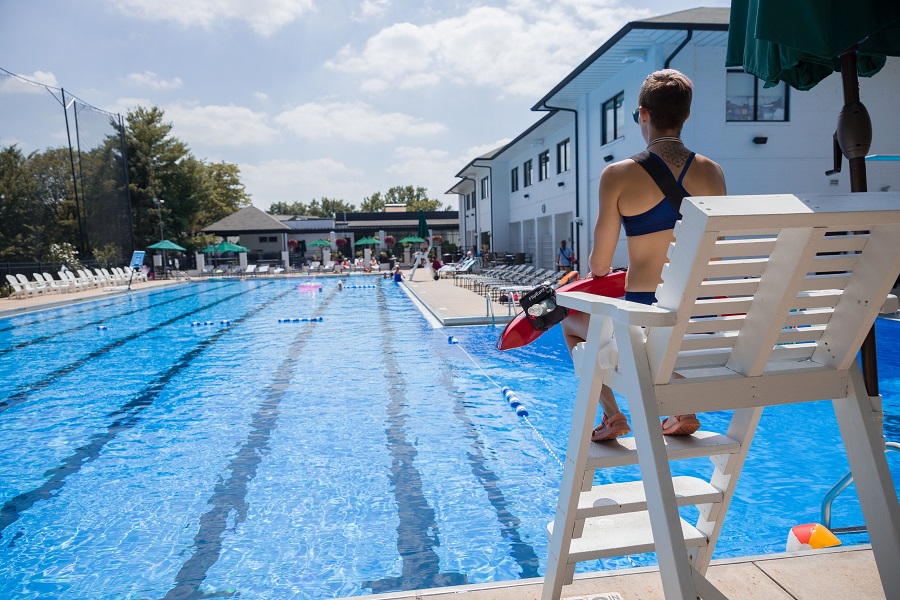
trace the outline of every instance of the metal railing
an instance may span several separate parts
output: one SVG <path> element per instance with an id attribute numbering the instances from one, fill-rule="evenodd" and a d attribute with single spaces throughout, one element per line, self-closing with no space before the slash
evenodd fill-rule
<path id="1" fill-rule="evenodd" d="M 852 526 L 832 529 L 830 526 L 831 516 L 831 506 L 836 497 L 846 490 L 853 481 L 852 472 L 847 472 L 824 496 L 821 509 L 821 520 L 823 525 L 834 533 L 858 533 L 866 530 L 865 525 L 857 526 Z M 885 452 L 900 452 L 900 443 L 894 442 L 886 442 Z"/>

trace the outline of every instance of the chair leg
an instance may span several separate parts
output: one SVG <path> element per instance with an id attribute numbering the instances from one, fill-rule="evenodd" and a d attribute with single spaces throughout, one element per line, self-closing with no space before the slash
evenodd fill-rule
<path id="1" fill-rule="evenodd" d="M 868 396 L 858 364 L 854 364 L 850 369 L 849 398 L 832 400 L 853 476 L 885 595 L 888 598 L 900 598 L 900 571 L 896 568 L 900 563 L 900 506 L 885 454 L 885 442 L 883 430 L 883 413 L 880 406 L 880 396 L 873 399 Z"/>

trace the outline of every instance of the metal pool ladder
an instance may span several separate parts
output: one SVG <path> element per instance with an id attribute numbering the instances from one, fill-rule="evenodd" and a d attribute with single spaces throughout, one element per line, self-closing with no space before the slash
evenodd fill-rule
<path id="1" fill-rule="evenodd" d="M 836 534 L 843 533 L 859 533 L 867 530 L 865 525 L 836 528 L 832 529 L 830 525 L 831 517 L 831 506 L 836 497 L 846 490 L 853 481 L 852 472 L 848 471 L 826 494 L 823 499 L 821 510 L 821 518 L 822 524 Z M 885 452 L 900 452 L 900 443 L 894 442 L 886 442 Z"/>

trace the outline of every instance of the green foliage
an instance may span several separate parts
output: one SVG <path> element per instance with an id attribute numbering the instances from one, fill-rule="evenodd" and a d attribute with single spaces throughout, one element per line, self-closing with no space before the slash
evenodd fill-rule
<path id="1" fill-rule="evenodd" d="M 379 191 L 364 199 L 359 207 L 362 212 L 384 212 L 386 204 L 404 204 L 407 212 L 451 210 L 449 205 L 442 208 L 439 200 L 429 198 L 425 187 L 408 185 L 406 186 L 395 186 L 391 188 L 384 194 Z"/>
<path id="2" fill-rule="evenodd" d="M 116 244 L 106 244 L 103 248 L 94 250 L 94 258 L 108 265 L 116 265 L 122 262 L 123 260 L 121 249 Z"/>
<path id="3" fill-rule="evenodd" d="M 355 208 L 350 204 L 343 200 L 331 199 L 323 196 L 320 200 L 313 199 L 308 205 L 302 202 L 284 203 L 286 202 L 277 202 L 272 204 L 267 212 L 274 215 L 294 215 L 309 216 L 325 218 L 333 218 L 336 213 L 349 212 L 355 212 Z"/>

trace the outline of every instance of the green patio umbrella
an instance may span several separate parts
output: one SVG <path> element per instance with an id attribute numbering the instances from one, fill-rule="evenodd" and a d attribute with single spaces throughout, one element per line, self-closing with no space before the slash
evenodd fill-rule
<path id="1" fill-rule="evenodd" d="M 423 238 L 415 236 L 410 236 L 402 239 L 397 242 L 398 244 L 403 243 L 421 243 L 425 241 Z"/>
<path id="2" fill-rule="evenodd" d="M 235 252 L 249 252 L 249 249 L 240 245 L 236 244 L 226 241 L 221 241 L 216 247 L 216 252 L 220 253 Z"/>
<path id="3" fill-rule="evenodd" d="M 426 219 L 424 210 L 419 210 L 418 219 L 418 237 L 425 238 L 429 238 L 429 230 Z"/>
<path id="4" fill-rule="evenodd" d="M 201 251 L 203 253 L 213 253 L 217 251 L 215 245 L 210 245 Z"/>
<path id="5" fill-rule="evenodd" d="M 839 172 L 842 154 L 848 159 L 852 193 L 867 191 L 865 157 L 871 147 L 872 125 L 869 115 L 859 96 L 858 76 L 872 77 L 883 67 L 887 56 L 900 56 L 900 2 L 872 0 L 732 0 L 726 66 L 740 66 L 765 82 L 765 87 L 771 87 L 782 81 L 799 90 L 808 90 L 833 72 L 839 71 L 842 77 L 844 101 L 834 136 L 834 167 L 828 174 Z M 878 385 L 874 327 L 862 346 L 862 369 L 869 395 L 878 395 Z"/>
<path id="6" fill-rule="evenodd" d="M 380 244 L 382 240 L 375 238 L 368 237 L 355 241 L 354 246 L 366 245 L 375 244 Z"/>
<path id="7" fill-rule="evenodd" d="M 331 247 L 331 242 L 328 240 L 323 239 L 319 239 L 309 244 L 310 247 Z"/>
<path id="8" fill-rule="evenodd" d="M 166 250 L 177 251 L 186 251 L 186 249 L 168 240 L 163 240 L 152 245 L 147 246 L 148 249 Z"/>

